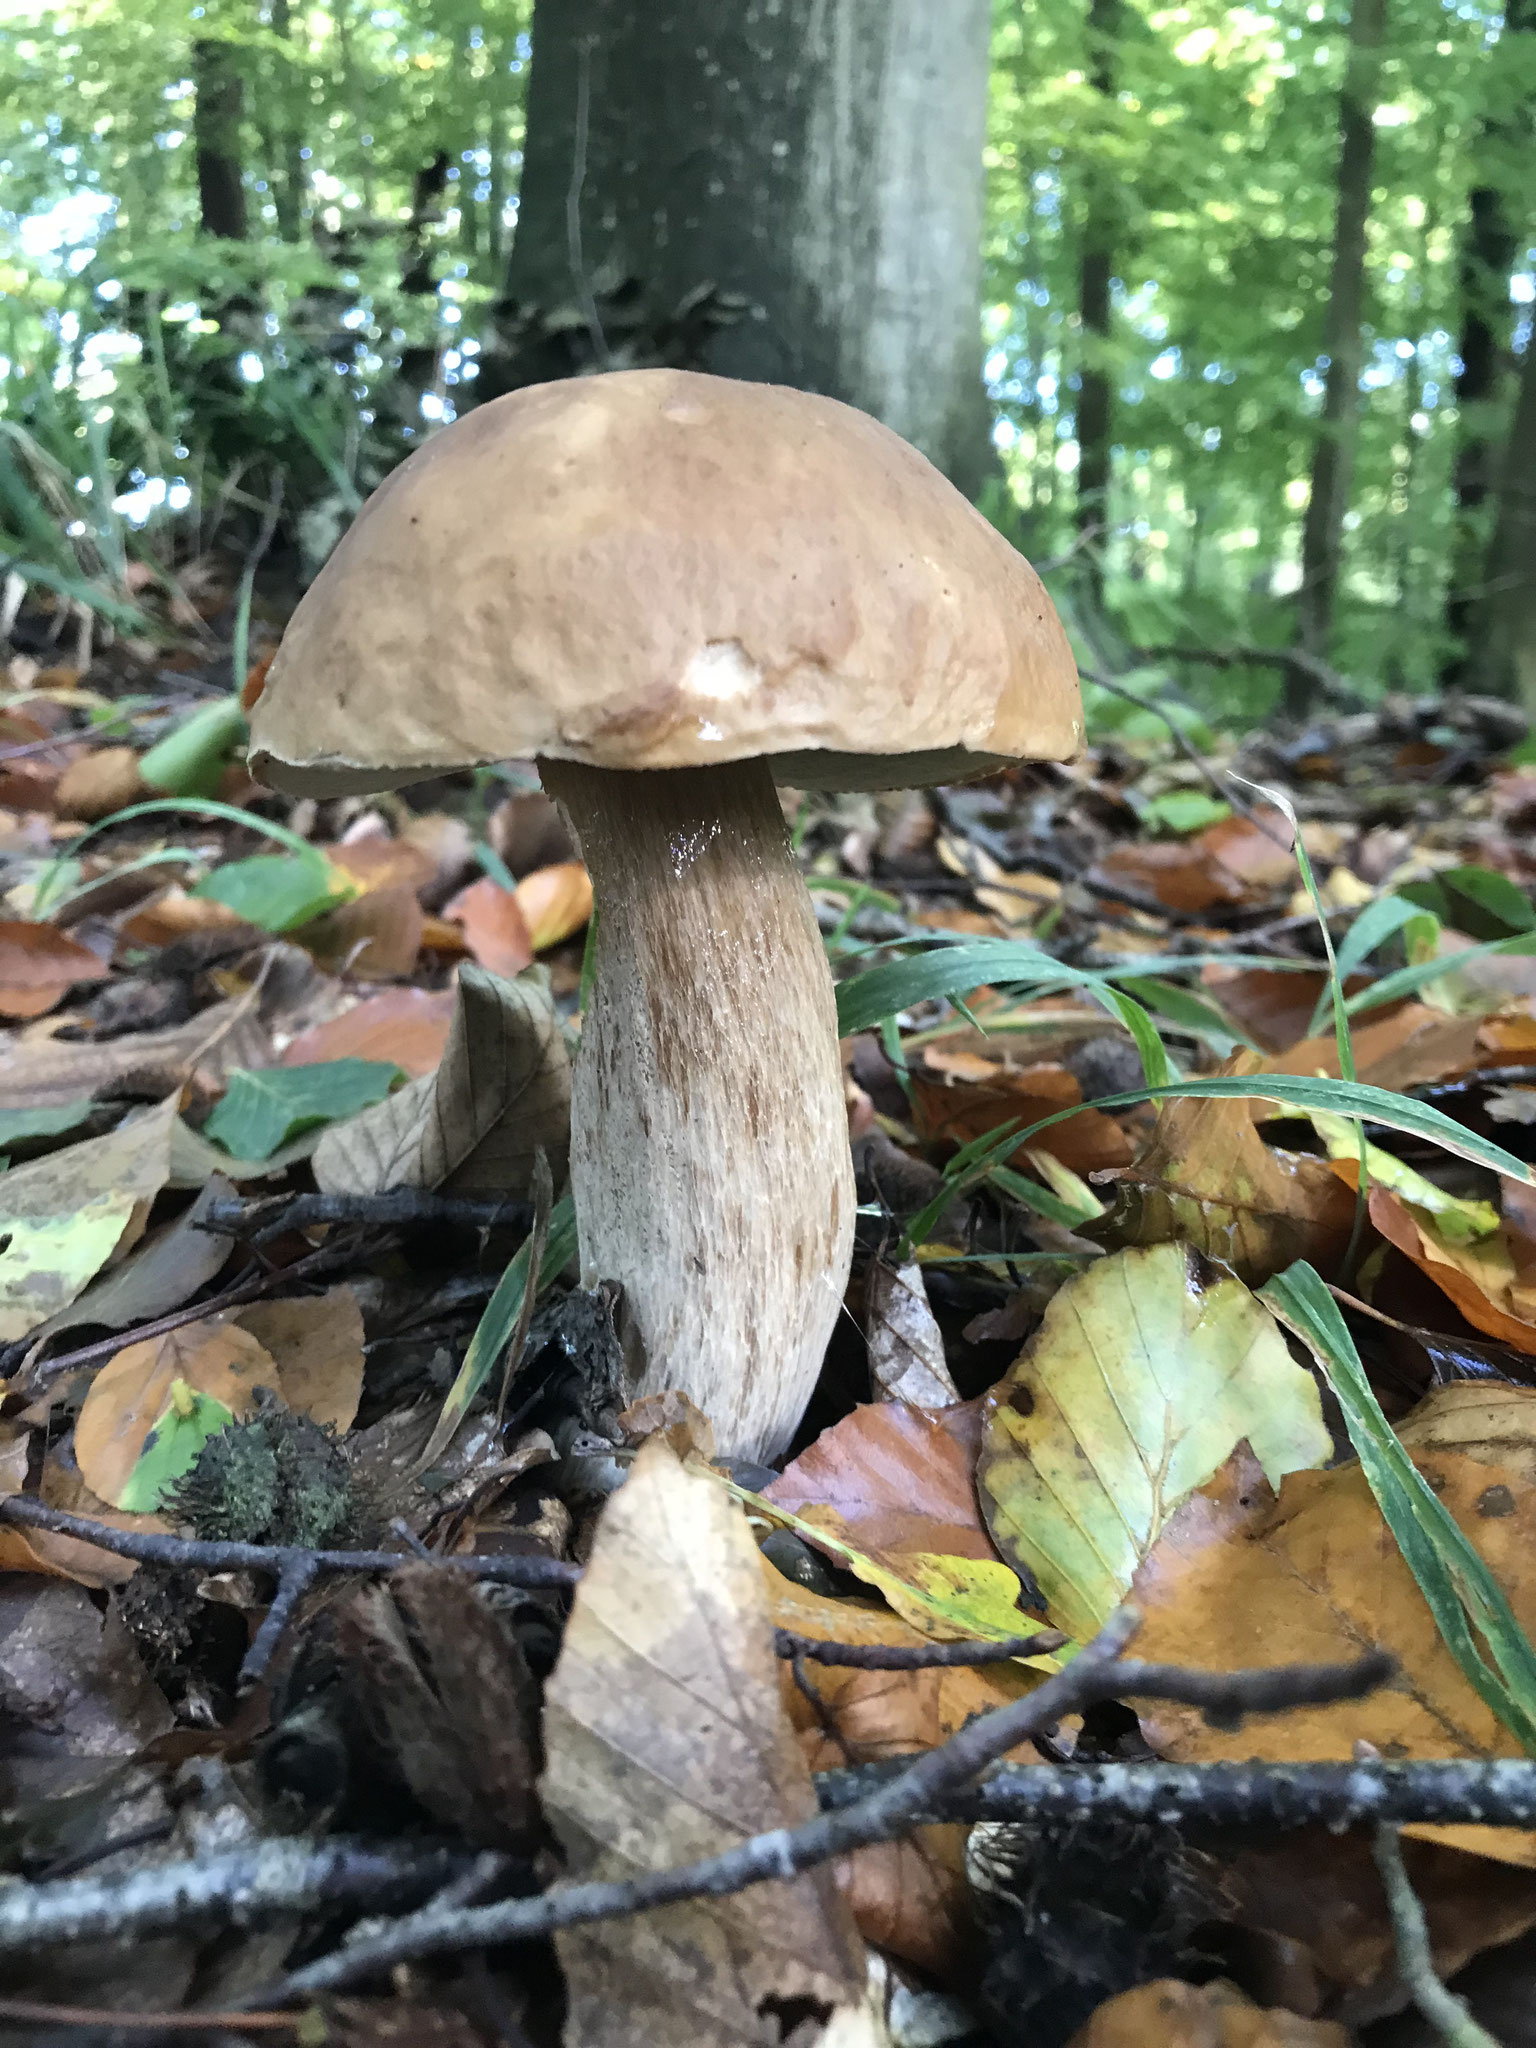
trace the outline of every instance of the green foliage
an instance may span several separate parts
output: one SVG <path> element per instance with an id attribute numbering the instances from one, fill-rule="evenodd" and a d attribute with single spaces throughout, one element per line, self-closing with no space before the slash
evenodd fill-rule
<path id="1" fill-rule="evenodd" d="M 347 899 L 348 891 L 341 887 L 324 856 L 314 851 L 307 855 L 260 855 L 222 864 L 197 885 L 194 895 L 221 903 L 248 922 L 277 935 L 301 927 Z"/>
<path id="2" fill-rule="evenodd" d="M 145 1439 L 140 1455 L 115 1504 L 131 1513 L 153 1513 L 160 1507 L 163 1494 L 193 1468 L 209 1441 L 234 1423 L 233 1412 L 222 1402 L 179 1379 L 172 1381 L 170 1400 Z"/>
<path id="3" fill-rule="evenodd" d="M 251 1419 L 212 1436 L 170 1496 L 176 1513 L 189 1522 L 200 1540 L 288 1544 L 311 1548 L 342 1547 L 357 1536 L 363 1517 L 346 1458 L 330 1433 L 307 1417 L 294 1414 L 267 1396 Z"/>
<path id="4" fill-rule="evenodd" d="M 203 1126 L 204 1135 L 239 1160 L 264 1161 L 302 1132 L 356 1113 L 382 1100 L 405 1075 L 394 1063 L 346 1058 L 339 1060 L 253 1071 L 237 1069 L 230 1074 L 224 1095 Z"/>

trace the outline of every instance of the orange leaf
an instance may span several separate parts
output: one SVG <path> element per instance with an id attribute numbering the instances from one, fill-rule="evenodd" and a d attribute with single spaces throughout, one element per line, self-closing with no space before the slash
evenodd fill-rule
<path id="1" fill-rule="evenodd" d="M 413 971 L 421 945 L 423 918 L 413 885 L 398 881 L 373 888 L 293 934 L 322 966 L 333 972 L 345 972 L 363 979 L 385 980 L 407 976 Z"/>
<path id="2" fill-rule="evenodd" d="M 54 1007 L 74 984 L 106 978 L 111 971 L 95 954 L 50 925 L 19 920 L 0 921 L 0 1015 L 16 1018 L 38 1017 Z"/>
<path id="3" fill-rule="evenodd" d="M 93 1491 L 115 1505 L 139 1459 L 147 1436 L 170 1402 L 172 1381 L 180 1378 L 196 1391 L 214 1397 L 239 1416 L 249 1409 L 257 1385 L 277 1388 L 280 1375 L 271 1356 L 254 1337 L 232 1323 L 208 1319 L 124 1347 L 97 1374 L 82 1406 L 75 1430 L 75 1451 L 81 1474 Z"/>
<path id="4" fill-rule="evenodd" d="M 504 979 L 511 979 L 531 964 L 535 950 L 519 897 L 486 876 L 458 893 L 445 908 L 445 916 L 461 925 L 466 943 L 479 965 Z"/>
<path id="5" fill-rule="evenodd" d="M 100 749 L 86 754 L 72 763 L 59 780 L 55 795 L 58 816 L 93 823 L 135 803 L 147 793 L 139 769 L 139 757 L 131 745 Z"/>
<path id="6" fill-rule="evenodd" d="M 1292 847 L 1292 828 L 1281 812 L 1267 808 L 1250 817 L 1234 815 L 1201 831 L 1190 843 L 1214 857 L 1219 864 L 1252 889 L 1272 890 L 1298 879 Z"/>
<path id="7" fill-rule="evenodd" d="M 125 937 L 143 945 L 164 946 L 191 934 L 227 929 L 239 929 L 244 921 L 234 909 L 212 899 L 191 896 L 177 884 L 166 890 L 124 922 L 122 930 Z"/>
<path id="8" fill-rule="evenodd" d="M 518 882 L 516 895 L 535 953 L 546 950 L 581 930 L 591 918 L 593 899 L 592 883 L 587 870 L 580 862 L 565 862 L 535 870 Z"/>
<path id="9" fill-rule="evenodd" d="M 1151 898 L 1169 910 L 1198 913 L 1220 905 L 1242 904 L 1250 893 L 1241 879 L 1209 850 L 1193 842 L 1137 842 L 1111 848 L 1093 864 L 1093 880 L 1111 890 L 1119 885 L 1138 897 Z"/>
<path id="10" fill-rule="evenodd" d="M 964 1144 L 1016 1118 L 1025 1126 L 1083 1100 L 1077 1078 L 1063 1067 L 1047 1062 L 1019 1069 L 998 1065 L 987 1080 L 936 1075 L 926 1059 L 913 1067 L 913 1103 L 919 1134 L 926 1140 Z M 1034 1142 L 1080 1174 L 1129 1164 L 1133 1150 L 1131 1141 L 1115 1121 L 1100 1111 L 1087 1109 L 1040 1134 Z"/>
<path id="11" fill-rule="evenodd" d="M 1198 1987 L 1173 1978 L 1140 1985 L 1103 2003 L 1069 2044 L 1069 2048 L 1349 2048 L 1350 2034 L 1336 2022 L 1304 2019 L 1282 2008 L 1259 2009 L 1235 1987 L 1224 1982 Z"/>
<path id="12" fill-rule="evenodd" d="M 1378 1182 L 1369 1189 L 1369 1214 L 1374 1227 L 1440 1288 L 1472 1326 L 1530 1356 L 1536 1353 L 1536 1293 L 1522 1283 L 1505 1229 L 1468 1245 L 1453 1245 L 1440 1236 L 1428 1215 L 1415 1210 Z"/>
<path id="13" fill-rule="evenodd" d="M 998 1554 L 983 1525 L 976 1498 L 973 1454 L 938 1420 L 897 1400 L 862 1406 L 816 1439 L 764 1492 L 764 1497 L 798 1516 L 811 1506 L 836 1509 L 847 1527 L 850 1542 L 862 1550 L 917 1551 L 995 1560 Z"/>
<path id="14" fill-rule="evenodd" d="M 348 1011 L 295 1037 L 283 1052 L 280 1064 L 288 1066 L 325 1062 L 346 1057 L 392 1061 L 414 1078 L 432 1072 L 439 1065 L 456 999 L 451 991 L 430 992 L 413 986 L 387 990 L 360 1002 Z"/>
<path id="15" fill-rule="evenodd" d="M 424 848 L 406 839 L 376 837 L 321 848 L 329 863 L 365 892 L 405 885 L 414 894 L 436 878 L 436 862 Z"/>

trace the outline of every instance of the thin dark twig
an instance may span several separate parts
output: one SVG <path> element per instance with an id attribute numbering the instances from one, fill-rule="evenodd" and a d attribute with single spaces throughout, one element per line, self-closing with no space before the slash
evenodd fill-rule
<path id="1" fill-rule="evenodd" d="M 243 1658 L 238 1677 L 238 1688 L 246 1692 L 264 1677 L 283 1634 L 296 1612 L 301 1600 L 320 1575 L 320 1566 L 310 1558 L 285 1565 L 280 1571 L 272 1600 Z"/>
<path id="2" fill-rule="evenodd" d="M 909 1670 L 982 1666 L 1017 1658 L 1049 1654 L 1062 1647 L 1069 1639 L 1059 1631 L 1045 1628 L 1028 1635 L 994 1642 L 928 1642 L 908 1646 L 838 1643 L 775 1629 L 776 1655 L 791 1660 L 802 1658 L 837 1667 L 871 1670 Z"/>
<path id="3" fill-rule="evenodd" d="M 244 2014 L 225 2011 L 131 2012 L 0 1997 L 0 2021 L 11 2020 L 53 2027 L 73 2027 L 152 2032 L 278 2032 L 293 2034 L 306 2024 L 307 2014 L 291 2012 L 252 2012 Z"/>
<path id="4" fill-rule="evenodd" d="M 836 1746 L 849 1766 L 853 1764 L 853 1755 L 834 1712 L 807 1671 L 805 1653 L 796 1650 L 790 1657 L 791 1675 L 797 1690 L 810 1707 L 824 1738 Z"/>
<path id="5" fill-rule="evenodd" d="M 718 1855 L 623 1881 L 592 1881 L 559 1886 L 542 1895 L 449 1914 L 418 1913 L 297 1971 L 278 1986 L 253 1995 L 252 2003 L 273 2003 L 351 1984 L 421 1956 L 547 1936 L 557 1928 L 616 1918 L 689 1898 L 729 1895 L 767 1880 L 785 1880 L 854 1849 L 910 1833 L 917 1815 L 969 1783 L 1007 1751 L 1065 1717 L 1103 1700 L 1142 1697 L 1169 1699 L 1195 1706 L 1220 1725 L 1232 1725 L 1246 1715 L 1361 1697 L 1385 1681 L 1396 1668 L 1392 1658 L 1376 1653 L 1350 1665 L 1292 1666 L 1225 1673 L 1194 1671 L 1122 1658 L 1140 1618 L 1129 1609 L 1118 1612 L 1070 1664 L 1020 1700 L 972 1720 L 944 1744 L 922 1755 L 888 1784 L 845 1809 L 755 1836 Z"/>
<path id="6" fill-rule="evenodd" d="M 196 1227 L 259 1244 L 285 1232 L 323 1225 L 370 1225 L 391 1228 L 425 1227 L 443 1224 L 479 1228 L 501 1225 L 526 1230 L 529 1212 L 526 1204 L 502 1199 L 475 1199 L 446 1196 L 427 1190 L 401 1188 L 374 1195 L 304 1193 L 250 1199 L 228 1198 L 210 1203 Z"/>

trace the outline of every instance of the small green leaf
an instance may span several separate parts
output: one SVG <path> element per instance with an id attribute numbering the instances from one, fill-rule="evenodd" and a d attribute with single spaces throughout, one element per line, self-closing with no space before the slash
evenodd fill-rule
<path id="1" fill-rule="evenodd" d="M 351 893 L 322 855 L 310 849 L 304 856 L 258 855 L 219 866 L 191 892 L 197 897 L 222 903 L 247 922 L 277 935 L 307 924 L 349 898 Z"/>
<path id="2" fill-rule="evenodd" d="M 213 797 L 227 765 L 248 738 L 248 726 L 237 693 L 200 706 L 144 755 L 140 763 L 140 774 L 145 786 L 172 797 Z"/>
<path id="3" fill-rule="evenodd" d="M 24 1140 L 61 1134 L 76 1127 L 90 1116 L 97 1106 L 91 1099 L 82 1099 L 60 1105 L 30 1109 L 0 1110 L 0 1145 L 14 1145 Z"/>
<path id="4" fill-rule="evenodd" d="M 147 1436 L 140 1455 L 118 1497 L 117 1506 L 131 1513 L 152 1513 L 159 1508 L 165 1488 L 191 1470 L 208 1440 L 231 1426 L 235 1418 L 227 1405 L 178 1378 L 172 1381 L 168 1405 Z"/>
<path id="5" fill-rule="evenodd" d="M 1201 790 L 1170 790 L 1145 802 L 1141 807 L 1143 820 L 1178 836 L 1193 834 L 1232 817 L 1232 807 Z"/>
<path id="6" fill-rule="evenodd" d="M 300 1066 L 232 1071 L 224 1097 L 203 1125 L 203 1133 L 235 1158 L 260 1162 L 305 1130 L 352 1115 L 382 1100 L 405 1075 L 394 1063 L 346 1058 Z"/>
<path id="7" fill-rule="evenodd" d="M 1442 886 L 1475 905 L 1508 932 L 1536 932 L 1536 909 L 1523 891 L 1503 873 L 1475 865 L 1465 865 L 1440 872 L 1438 879 Z M 1494 936 L 1475 932 L 1471 936 Z"/>

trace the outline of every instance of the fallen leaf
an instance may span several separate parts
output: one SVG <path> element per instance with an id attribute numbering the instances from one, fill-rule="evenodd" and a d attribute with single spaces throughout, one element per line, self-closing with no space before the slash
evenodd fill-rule
<path id="1" fill-rule="evenodd" d="M 279 1389 L 287 1406 L 342 1434 L 351 1427 L 361 1396 L 364 1367 L 364 1323 L 354 1288 L 342 1284 L 319 1296 L 259 1301 L 234 1312 L 233 1320 L 263 1348 L 277 1368 Z"/>
<path id="2" fill-rule="evenodd" d="M 938 1420 L 901 1401 L 861 1406 L 814 1440 L 763 1493 L 766 1500 L 797 1515 L 817 1506 L 836 1510 L 855 1542 L 890 1552 L 906 1549 L 993 1560 L 997 1554 L 982 1522 L 974 1481 L 974 1459 Z"/>
<path id="3" fill-rule="evenodd" d="M 1236 1278 L 1218 1276 L 1183 1244 L 1114 1253 L 1065 1284 L 1052 1299 L 1037 1333 L 987 1400 L 977 1484 L 983 1512 L 999 1549 L 1030 1572 L 1044 1594 L 1052 1622 L 1083 1641 L 1117 1608 L 1179 1503 L 1223 1465 L 1236 1444 L 1246 1439 L 1271 1478 L 1323 1463 L 1333 1451 L 1315 1382 L 1290 1354 L 1274 1318 Z"/>
<path id="4" fill-rule="evenodd" d="M 167 1403 L 143 1440 L 138 1458 L 120 1490 L 115 1505 L 130 1513 L 152 1513 L 160 1507 L 165 1491 L 192 1469 L 209 1441 L 227 1429 L 235 1420 L 231 1410 L 217 1399 L 176 1378 L 171 1381 Z"/>
<path id="5" fill-rule="evenodd" d="M 1411 1206 L 1379 1183 L 1369 1190 L 1369 1211 L 1372 1225 L 1404 1254 L 1452 1301 L 1470 1325 L 1528 1355 L 1536 1355 L 1536 1286 L 1531 1285 L 1527 1269 L 1517 1264 L 1511 1240 L 1505 1228 L 1472 1244 L 1448 1241 L 1431 1213 Z"/>
<path id="6" fill-rule="evenodd" d="M 259 1066 L 270 1054 L 270 1038 L 256 1002 L 244 997 L 220 1003 L 173 1029 L 140 1033 L 104 1043 L 24 1043 L 10 1048 L 0 1075 L 0 1108 L 33 1108 L 82 1098 L 161 1098 L 191 1082 L 213 1091 L 234 1066 Z"/>
<path id="7" fill-rule="evenodd" d="M 434 880 L 437 866 L 430 853 L 407 838 L 378 837 L 331 845 L 319 849 L 328 862 L 364 893 L 403 885 L 414 895 Z"/>
<path id="8" fill-rule="evenodd" d="M 500 803 L 488 822 L 487 837 L 492 847 L 515 877 L 548 865 L 569 862 L 574 856 L 574 847 L 558 806 L 540 789 L 513 792 Z"/>
<path id="9" fill-rule="evenodd" d="M 0 1716 L 9 1731 L 0 1765 L 0 1799 L 12 1813 L 49 1789 L 78 1795 L 95 1774 L 77 1768 L 84 1759 L 99 1760 L 117 1772 L 148 1743 L 167 1732 L 175 1719 L 161 1692 L 146 1674 L 130 1633 L 110 1605 L 103 1613 L 87 1589 L 55 1579 L 16 1576 L 0 1581 Z M 48 1782 L 66 1758 L 76 1765 L 59 1785 Z"/>
<path id="10" fill-rule="evenodd" d="M 1362 1145 L 1368 1186 L 1385 1186 L 1407 1204 L 1434 1217 L 1436 1230 L 1445 1241 L 1466 1246 L 1493 1235 L 1500 1227 L 1500 1211 L 1490 1202 L 1451 1194 L 1384 1149 L 1367 1141 Z M 1362 1146 L 1358 1123 L 1328 1112 L 1311 1111 L 1308 1118 L 1324 1144 L 1336 1173 L 1353 1192 L 1359 1187 Z"/>
<path id="11" fill-rule="evenodd" d="M 461 926 L 466 947 L 481 967 L 505 979 L 512 979 L 532 963 L 535 948 L 517 895 L 486 876 L 462 890 L 445 907 L 444 918 Z"/>
<path id="12" fill-rule="evenodd" d="M 64 772 L 54 793 L 57 816 L 93 824 L 141 800 L 148 793 L 139 770 L 138 754 L 131 746 L 105 747 L 78 757 Z"/>
<path id="13" fill-rule="evenodd" d="M 580 931 L 590 920 L 593 903 L 593 888 L 587 869 L 580 862 L 569 861 L 531 871 L 518 882 L 516 896 L 535 953 L 545 951 Z"/>
<path id="14" fill-rule="evenodd" d="M 1213 823 L 1198 834 L 1195 844 L 1251 889 L 1270 891 L 1292 882 L 1298 871 L 1292 846 L 1293 834 L 1291 823 L 1281 812 L 1266 806 L 1247 816 L 1234 815 Z"/>
<path id="15" fill-rule="evenodd" d="M 411 1082 L 383 1102 L 325 1133 L 314 1153 L 313 1168 L 318 1185 L 326 1192 L 370 1193 L 401 1186 L 436 1188 L 462 1194 L 495 1193 L 517 1201 L 528 1189 L 537 1148 L 546 1150 L 557 1190 L 565 1178 L 569 1140 L 570 1068 L 559 1021 L 547 989 L 537 978 L 506 982 L 468 965 L 460 971 L 457 1005 L 441 1064 L 434 1073 Z"/>
<path id="16" fill-rule="evenodd" d="M 1400 1440 L 1415 1452 L 1449 1449 L 1518 1476 L 1523 1487 L 1536 1488 L 1536 1389 L 1490 1382 L 1457 1381 L 1433 1388 L 1395 1428 Z"/>
<path id="17" fill-rule="evenodd" d="M 124 1347 L 97 1373 L 82 1405 L 75 1429 L 75 1453 L 84 1481 L 109 1504 L 119 1507 L 152 1428 L 171 1405 L 173 1382 L 181 1381 L 195 1393 L 210 1396 L 239 1418 L 249 1411 L 258 1385 L 278 1390 L 279 1378 L 274 1361 L 254 1337 L 224 1318 L 209 1318 Z"/>
<path id="18" fill-rule="evenodd" d="M 21 1019 L 36 1017 L 55 1007 L 74 985 L 108 978 L 111 969 L 98 956 L 51 925 L 17 920 L 0 921 L 0 1016 Z"/>
<path id="19" fill-rule="evenodd" d="M 211 1201 L 233 1198 L 234 1186 L 216 1173 L 203 1184 L 194 1202 L 173 1222 L 152 1232 L 114 1269 L 91 1284 L 70 1305 L 32 1333 L 37 1336 L 90 1324 L 116 1330 L 153 1320 L 181 1306 L 218 1274 L 230 1256 L 231 1238 L 201 1227 Z M 170 1150 L 174 1162 L 175 1136 Z"/>
<path id="20" fill-rule="evenodd" d="M 1094 862 L 1090 878 L 1099 888 L 1111 892 L 1121 887 L 1137 898 L 1152 899 L 1168 910 L 1192 913 L 1243 903 L 1251 893 L 1243 880 L 1199 842 L 1140 842 L 1111 847 Z"/>
<path id="21" fill-rule="evenodd" d="M 1280 2008 L 1261 2010 L 1232 1986 L 1222 1983 L 1199 1987 L 1172 1978 L 1138 1986 L 1106 2002 L 1073 2038 L 1068 2048 L 1350 2048 L 1351 2035 L 1335 2022 L 1305 2019 Z"/>
<path id="22" fill-rule="evenodd" d="M 1267 1054 L 1279 1054 L 1294 1046 L 1307 1032 L 1318 1001 L 1328 985 L 1324 971 L 1287 971 L 1282 969 L 1207 967 L 1202 971 L 1201 983 L 1218 1002 L 1224 1013 Z M 1347 985 L 1351 992 L 1366 985 L 1365 976 L 1353 976 Z M 1283 1070 L 1294 1071 L 1287 1062 Z"/>
<path id="23" fill-rule="evenodd" d="M 927 1141 L 963 1145 L 1013 1120 L 1024 1127 L 1082 1101 L 1082 1089 L 1075 1076 L 1064 1067 L 1046 1062 L 1019 1068 L 996 1062 L 985 1079 L 969 1073 L 961 1078 L 920 1056 L 912 1068 L 913 1106 L 920 1135 Z M 1118 1123 L 1098 1110 L 1086 1109 L 1038 1134 L 1033 1142 L 1082 1174 L 1129 1164 L 1133 1145 Z"/>
<path id="24" fill-rule="evenodd" d="M 871 1376 L 885 1399 L 934 1410 L 956 1404 L 960 1398 L 946 1363 L 943 1337 L 930 1306 L 921 1268 L 914 1259 L 897 1268 L 879 1257 L 871 1263 L 866 1280 L 866 1335 Z"/>
<path id="25" fill-rule="evenodd" d="M 127 1250 L 142 1233 L 150 1205 L 167 1180 L 175 1097 L 99 1138 L 86 1140 L 0 1174 L 0 1342 L 14 1342 L 69 1305 L 114 1254 Z"/>
<path id="26" fill-rule="evenodd" d="M 728 1849 L 754 1833 L 807 1820 L 817 1809 L 810 1777 L 782 1704 L 763 1569 L 744 1518 L 722 1487 L 686 1471 L 663 1440 L 655 1437 L 638 1453 L 629 1479 L 604 1510 L 545 1698 L 543 1801 L 577 1878 L 624 1879 Z M 763 2043 L 772 2014 L 801 1999 L 837 2009 L 861 2004 L 865 1974 L 860 1944 L 827 1870 L 744 1894 L 698 1900 L 555 1935 L 569 1990 L 566 2048 L 666 2041 L 669 2048 Z"/>
<path id="27" fill-rule="evenodd" d="M 1276 1496 L 1250 1460 L 1239 1454 L 1183 1506 L 1136 1574 L 1131 1596 L 1144 1617 L 1136 1654 L 1227 1670 L 1258 1664 L 1351 1659 L 1378 1647 L 1396 1658 L 1402 1677 L 1364 1699 L 1270 1717 L 1236 1731 L 1215 1729 L 1193 1710 L 1162 1704 L 1142 1708 L 1143 1725 L 1157 1750 L 1180 1761 L 1348 1760 L 1361 1740 L 1395 1759 L 1518 1755 L 1518 1744 L 1461 1674 L 1357 1464 L 1289 1474 Z M 1527 1631 L 1536 1625 L 1536 1497 L 1513 1473 L 1458 1451 L 1413 1449 L 1414 1461 L 1491 1568 Z M 1426 1830 L 1432 1838 L 1507 1862 L 1536 1867 L 1536 1834 L 1469 1826 Z"/>
<path id="28" fill-rule="evenodd" d="M 281 1053 L 282 1066 L 305 1065 L 348 1057 L 393 1063 L 414 1079 L 434 1071 L 442 1058 L 455 1005 L 454 992 L 405 987 L 385 990 L 294 1038 Z"/>
<path id="29" fill-rule="evenodd" d="M 293 935 L 326 970 L 366 979 L 387 980 L 407 976 L 414 970 L 423 940 L 423 915 L 413 886 L 398 883 L 373 888 L 293 930 Z"/>
<path id="30" fill-rule="evenodd" d="M 392 1063 L 348 1058 L 309 1065 L 233 1071 L 223 1098 L 203 1124 L 203 1135 L 237 1159 L 266 1159 L 303 1131 L 349 1117 L 384 1100 L 402 1073 Z"/>
<path id="31" fill-rule="evenodd" d="M 239 912 L 216 900 L 190 895 L 178 883 L 163 890 L 123 922 L 122 935 L 136 944 L 161 948 L 194 934 L 224 930 L 239 930 L 248 923 Z M 260 927 L 251 926 L 253 938 L 259 937 Z"/>
<path id="32" fill-rule="evenodd" d="M 1466 1073 L 1481 1063 L 1483 1034 L 1494 1020 L 1451 1016 L 1429 1006 L 1410 1002 L 1383 1018 L 1365 1022 L 1353 1019 L 1350 1036 L 1359 1081 L 1395 1092 Z M 1303 1039 L 1264 1059 L 1263 1071 L 1340 1077 L 1337 1037 L 1332 1031 Z M 1261 1118 L 1273 1114 L 1272 1106 L 1255 1105 L 1255 1114 Z M 1316 996 L 1305 996 L 1308 1019 Z M 1305 980 L 1309 977 L 1283 976 L 1284 981 Z"/>
<path id="33" fill-rule="evenodd" d="M 1346 1249 L 1356 1213 L 1354 1197 L 1325 1163 L 1308 1156 L 1275 1150 L 1266 1145 L 1254 1122 L 1250 1103 L 1241 1099 L 1175 1098 L 1161 1105 L 1152 1137 L 1136 1162 L 1113 1177 L 1115 1205 L 1107 1217 L 1077 1227 L 1095 1241 L 1118 1246 L 1141 1246 L 1179 1240 L 1228 1265 L 1245 1282 L 1257 1286 L 1301 1257 L 1331 1272 Z M 1260 1063 L 1252 1053 L 1241 1053 L 1221 1071 L 1238 1074 L 1257 1071 Z"/>

